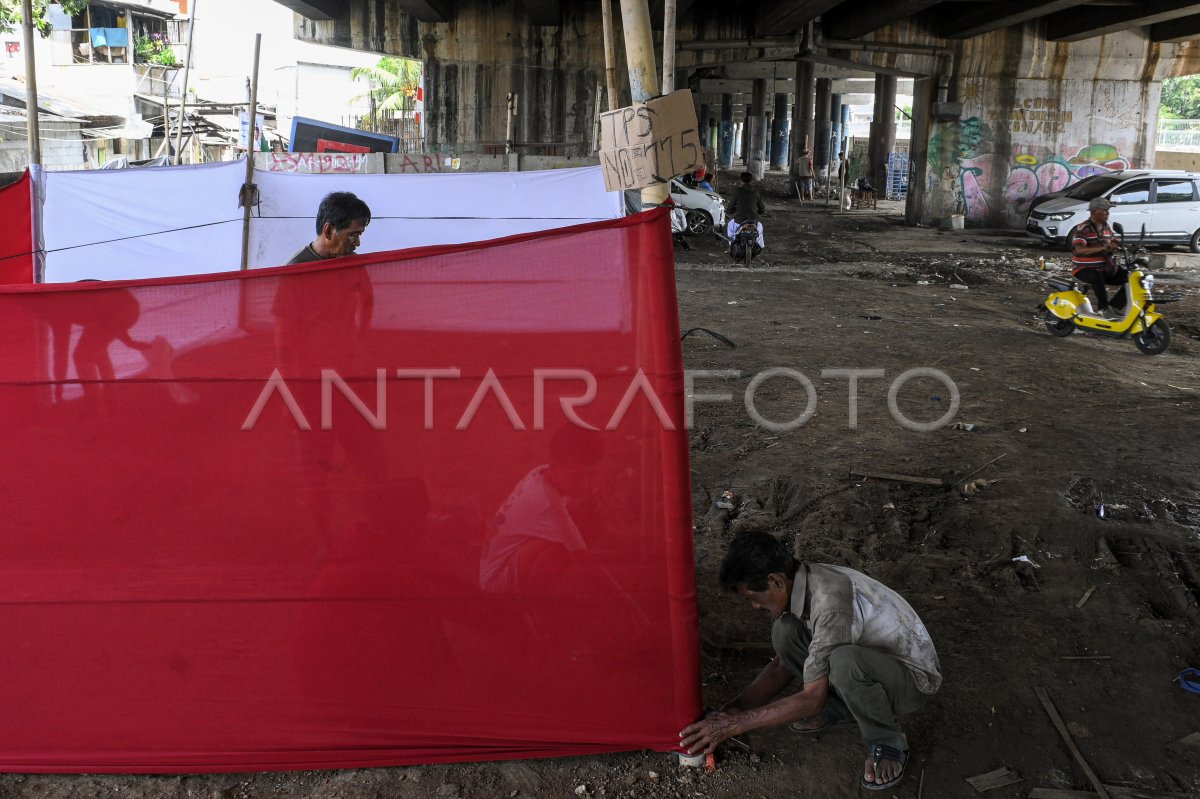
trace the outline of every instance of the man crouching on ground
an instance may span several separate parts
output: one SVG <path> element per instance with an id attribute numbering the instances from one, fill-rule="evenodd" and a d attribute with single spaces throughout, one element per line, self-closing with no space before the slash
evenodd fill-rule
<path id="1" fill-rule="evenodd" d="M 868 576 L 847 567 L 813 563 L 800 564 L 780 541 L 767 533 L 743 533 L 734 538 L 721 566 L 721 587 L 740 594 L 772 618 L 772 644 L 777 656 L 725 707 L 681 731 L 681 746 L 691 754 L 709 754 L 728 738 L 758 729 L 789 724 L 796 733 L 812 733 L 833 725 L 856 721 L 868 748 L 861 785 L 876 791 L 899 783 L 908 760 L 908 743 L 895 718 L 920 709 L 941 684 L 940 666 L 933 643 L 920 618 L 901 596 Z M 803 690 L 782 695 L 794 676 L 803 678 Z"/>

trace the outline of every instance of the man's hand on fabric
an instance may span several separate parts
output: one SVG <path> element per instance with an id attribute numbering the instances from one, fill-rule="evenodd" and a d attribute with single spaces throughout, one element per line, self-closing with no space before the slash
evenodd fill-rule
<path id="1" fill-rule="evenodd" d="M 680 734 L 680 745 L 690 754 L 712 754 L 722 742 L 745 731 L 741 725 L 742 713 L 734 712 L 716 711 L 708 714 L 705 719 L 688 726 Z"/>

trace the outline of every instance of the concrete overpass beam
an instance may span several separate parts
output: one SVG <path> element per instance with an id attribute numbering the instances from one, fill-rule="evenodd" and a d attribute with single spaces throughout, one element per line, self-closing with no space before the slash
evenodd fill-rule
<path id="1" fill-rule="evenodd" d="M 786 2 L 760 3 L 755 25 L 756 31 L 759 35 L 777 35 L 795 32 L 805 23 L 829 11 L 840 4 L 843 0 L 790 0 Z"/>
<path id="2" fill-rule="evenodd" d="M 837 9 L 822 18 L 825 35 L 834 39 L 850 39 L 859 38 L 899 20 L 904 20 L 938 3 L 940 0 L 894 0 L 893 2 L 869 4 L 864 6 L 853 3 Z"/>
<path id="3" fill-rule="evenodd" d="M 1141 5 L 1131 8 L 1114 7 L 1093 9 L 1089 14 L 1082 14 L 1072 11 L 1061 11 L 1046 18 L 1046 40 L 1073 42 L 1143 26 L 1151 25 L 1193 15 L 1200 14 L 1200 3 L 1193 0 L 1151 0 Z"/>
<path id="4" fill-rule="evenodd" d="M 452 17 L 454 9 L 452 0 L 395 0 L 395 2 L 402 10 L 421 22 L 448 22 Z"/>
<path id="5" fill-rule="evenodd" d="M 532 24 L 536 26 L 556 26 L 561 24 L 562 14 L 562 5 L 560 0 L 521 0 Z"/>
<path id="6" fill-rule="evenodd" d="M 939 37 L 955 39 L 968 38 L 992 31 L 1019 24 L 1051 14 L 1085 4 L 1087 0 L 1019 0 L 1015 3 L 1001 2 L 987 3 L 965 13 L 958 13 L 953 10 L 940 13 L 935 26 Z M 959 7 L 967 4 L 953 4 Z"/>
<path id="7" fill-rule="evenodd" d="M 1178 18 L 1170 21 L 1157 23 L 1150 26 L 1150 38 L 1152 42 L 1160 43 L 1171 42 L 1181 42 L 1200 37 L 1200 15 Z"/>
<path id="8" fill-rule="evenodd" d="M 337 17 L 341 11 L 341 4 L 336 0 L 275 0 L 281 5 L 310 20 L 331 20 Z"/>

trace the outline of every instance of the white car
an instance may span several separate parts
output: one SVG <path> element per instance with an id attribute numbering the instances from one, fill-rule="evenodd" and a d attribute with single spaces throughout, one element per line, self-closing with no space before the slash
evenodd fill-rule
<path id="1" fill-rule="evenodd" d="M 671 199 L 686 211 L 688 232 L 693 235 L 705 235 L 719 231 L 724 231 L 726 223 L 724 201 L 719 194 L 701 189 L 689 188 L 677 180 L 671 180 Z"/>
<path id="2" fill-rule="evenodd" d="M 1088 203 L 1095 197 L 1106 197 L 1113 205 L 1109 213 L 1109 226 L 1121 223 L 1126 239 L 1151 244 L 1187 244 L 1192 252 L 1200 253 L 1200 192 L 1197 185 L 1200 174 L 1174 170 L 1125 170 L 1099 176 L 1071 188 L 1062 196 L 1039 204 L 1029 212 L 1026 232 L 1045 241 L 1068 246 L 1074 228 L 1089 218 Z"/>

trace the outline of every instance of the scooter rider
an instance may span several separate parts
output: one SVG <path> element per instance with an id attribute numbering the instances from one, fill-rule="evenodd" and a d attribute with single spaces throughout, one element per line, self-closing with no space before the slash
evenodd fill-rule
<path id="1" fill-rule="evenodd" d="M 1106 198 L 1098 197 L 1091 200 L 1089 204 L 1090 218 L 1075 229 L 1071 243 L 1073 252 L 1072 271 L 1074 276 L 1091 287 L 1095 296 L 1095 311 L 1097 315 L 1112 319 L 1123 318 L 1125 301 L 1124 291 L 1118 291 L 1112 299 L 1111 308 L 1106 285 L 1124 286 L 1128 279 L 1125 270 L 1118 266 L 1112 255 L 1120 247 L 1112 228 L 1108 225 L 1109 209 L 1113 206 Z"/>
<path id="2" fill-rule="evenodd" d="M 765 206 L 758 191 L 753 184 L 753 175 L 749 172 L 743 172 L 740 177 L 742 181 L 737 190 L 728 210 L 730 215 L 727 227 L 727 236 L 731 241 L 735 236 L 738 229 L 743 222 L 754 222 L 758 230 L 758 242 L 760 249 L 765 247 L 762 224 L 758 216 L 765 213 Z"/>

